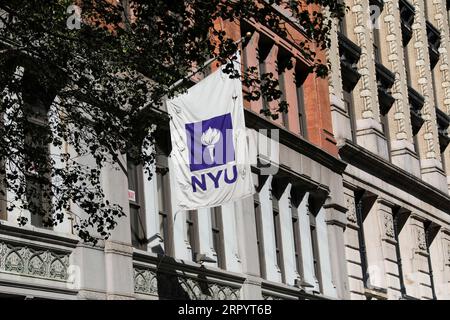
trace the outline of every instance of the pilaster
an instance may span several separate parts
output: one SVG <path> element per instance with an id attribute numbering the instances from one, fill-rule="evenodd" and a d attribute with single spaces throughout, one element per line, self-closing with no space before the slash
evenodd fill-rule
<path id="1" fill-rule="evenodd" d="M 432 82 L 432 76 L 430 66 L 430 60 L 428 50 L 428 44 L 426 20 L 424 13 L 424 0 L 412 0 L 415 8 L 415 19 L 412 26 L 413 32 L 413 39 L 411 40 L 414 48 L 415 58 L 415 71 L 416 83 L 420 92 L 426 100 L 422 112 L 422 116 L 425 122 L 418 134 L 419 136 L 421 171 L 423 180 L 433 185 L 442 191 L 447 192 L 448 186 L 442 168 L 437 129 L 437 122 L 433 91 Z"/>

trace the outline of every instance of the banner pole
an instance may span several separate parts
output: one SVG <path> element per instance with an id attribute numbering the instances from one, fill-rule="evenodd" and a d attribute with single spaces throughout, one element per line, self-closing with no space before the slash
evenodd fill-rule
<path id="1" fill-rule="evenodd" d="M 179 86 L 186 81 L 207 67 L 212 63 L 218 59 L 218 57 L 215 57 L 208 60 L 199 68 L 183 78 L 179 80 L 173 84 L 169 87 L 168 91 L 171 91 Z M 233 44 L 238 45 L 251 36 L 251 35 L 250 31 L 244 36 L 242 37 Z"/>

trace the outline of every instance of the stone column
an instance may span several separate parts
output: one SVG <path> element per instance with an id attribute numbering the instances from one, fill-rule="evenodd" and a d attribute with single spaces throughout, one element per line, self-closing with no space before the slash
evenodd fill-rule
<path id="1" fill-rule="evenodd" d="M 105 267 L 106 289 L 107 299 L 132 299 L 134 295 L 133 262 L 133 248 L 131 244 L 131 239 L 130 216 L 128 198 L 128 183 L 126 174 L 121 169 L 118 165 L 109 165 L 103 168 L 101 176 L 101 181 L 106 199 L 119 205 L 124 209 L 126 216 L 121 218 L 112 233 L 110 238 L 105 241 Z M 122 163 L 122 167 L 126 167 L 126 157 L 121 155 L 118 160 Z"/>
<path id="2" fill-rule="evenodd" d="M 357 140 L 358 144 L 388 160 L 388 151 L 386 141 L 382 129 L 380 121 L 380 113 L 378 99 L 378 92 L 373 49 L 373 40 L 370 26 L 372 20 L 370 16 L 369 6 L 369 2 L 365 0 L 353 0 L 352 4 L 349 3 L 354 21 L 353 30 L 349 30 L 349 34 L 354 33 L 354 39 L 361 49 L 361 56 L 358 65 L 358 70 L 361 75 L 361 78 L 353 91 L 357 131 Z"/>
<path id="3" fill-rule="evenodd" d="M 424 298 L 431 299 L 432 295 L 431 289 L 429 285 L 430 281 L 427 257 L 427 251 L 423 218 L 413 213 L 409 218 L 399 235 L 404 277 L 404 279 L 407 295 L 420 299 Z"/>
<path id="4" fill-rule="evenodd" d="M 278 74 L 278 52 L 279 50 L 277 45 L 273 45 L 263 63 L 263 69 L 265 70 L 260 70 L 261 74 L 266 74 L 270 73 L 274 76 L 272 78 L 277 81 L 279 77 Z M 263 102 L 268 108 L 272 113 L 276 113 L 278 108 L 279 100 L 275 100 L 270 102 Z M 274 121 L 278 124 L 282 126 L 283 124 L 283 116 L 279 114 L 279 117 Z"/>
<path id="5" fill-rule="evenodd" d="M 386 244 L 383 240 L 385 233 L 383 223 L 385 212 L 378 208 L 383 205 L 377 198 L 377 201 L 370 209 L 363 222 L 367 259 L 367 265 L 369 277 L 369 286 L 379 289 L 387 290 L 386 272 L 385 265 L 385 252 L 384 248 Z"/>
<path id="6" fill-rule="evenodd" d="M 157 175 L 154 165 L 151 169 L 152 175 L 150 181 L 148 175 L 144 169 L 143 178 L 143 187 L 145 198 L 145 221 L 146 235 L 149 240 L 147 247 L 147 251 L 152 252 L 161 252 L 162 246 L 161 239 L 164 235 L 160 235 L 159 224 L 160 224 L 159 217 L 159 205 L 158 196 L 157 179 Z"/>
<path id="7" fill-rule="evenodd" d="M 344 192 L 347 210 L 347 226 L 344 233 L 345 247 L 345 254 L 347 265 L 350 296 L 351 300 L 362 300 L 366 299 L 364 292 L 364 285 L 362 275 L 361 260 L 358 233 L 359 227 L 357 223 L 357 220 L 354 191 L 345 187 Z"/>
<path id="8" fill-rule="evenodd" d="M 435 286 L 436 296 L 438 300 L 449 300 L 450 298 L 450 230 L 441 228 L 438 232 L 432 243 L 431 242 L 430 250 L 433 272 L 433 277 Z"/>
<path id="9" fill-rule="evenodd" d="M 403 48 L 401 22 L 399 7 L 399 0 L 384 0 L 384 10 L 379 22 L 381 26 L 380 35 L 382 52 L 386 52 L 386 57 L 383 61 L 386 65 L 395 75 L 395 81 L 392 89 L 392 95 L 396 101 L 388 114 L 391 143 L 391 159 L 392 163 L 420 178 L 420 164 L 413 143 L 408 92 L 408 86 L 405 80 L 407 78 L 405 66 L 405 58 Z"/>
<path id="10" fill-rule="evenodd" d="M 352 140 L 350 116 L 346 109 L 343 98 L 343 89 L 341 71 L 340 55 L 339 51 L 338 30 L 337 26 L 339 21 L 336 18 L 333 22 L 330 36 L 331 44 L 330 48 L 326 51 L 328 60 L 331 62 L 331 68 L 328 79 L 330 98 L 333 127 L 334 134 L 338 142 L 347 139 Z"/>
<path id="11" fill-rule="evenodd" d="M 333 281 L 331 258 L 330 252 L 328 232 L 328 228 L 326 220 L 326 210 L 323 208 L 321 208 L 316 216 L 317 242 L 319 254 L 321 279 L 322 281 L 323 295 L 330 297 L 337 298 L 337 292 L 335 283 Z"/>
<path id="12" fill-rule="evenodd" d="M 293 232 L 292 215 L 292 209 L 290 199 L 292 185 L 288 184 L 285 190 L 279 200 L 279 210 L 280 218 L 281 234 L 282 246 L 286 284 L 291 285 L 295 285 L 295 280 L 299 278 L 297 271 L 295 256 L 295 252 Z"/>
<path id="13" fill-rule="evenodd" d="M 173 249 L 168 251 L 173 253 L 173 257 L 177 259 L 186 260 L 192 260 L 191 249 L 189 244 L 189 240 L 187 239 L 186 220 L 188 212 L 179 208 L 177 204 L 178 185 L 176 180 L 173 175 L 174 171 L 173 168 L 174 164 L 172 160 L 169 155 L 168 162 L 170 178 L 170 204 L 172 215 L 170 216 L 171 220 L 172 228 L 172 243 Z"/>
<path id="14" fill-rule="evenodd" d="M 65 141 L 61 146 L 55 146 L 51 143 L 49 146 L 50 156 L 54 162 L 54 169 L 63 169 L 65 165 L 62 159 L 61 155 L 64 153 L 68 146 Z M 64 217 L 63 222 L 59 223 L 53 227 L 53 230 L 60 233 L 72 234 L 72 218 L 69 213 L 63 209 L 58 212 L 63 213 Z M 53 120 L 49 122 L 50 127 L 55 123 L 60 123 L 60 119 L 58 113 L 58 109 L 57 107 L 60 102 L 59 96 L 56 96 L 54 100 L 49 107 L 48 118 Z M 62 183 L 55 177 L 53 177 L 51 182 L 55 185 L 59 185 Z M 56 203 L 57 199 L 53 198 L 52 203 Z"/>
<path id="15" fill-rule="evenodd" d="M 213 251 L 212 233 L 211 224 L 211 209 L 199 209 L 197 213 L 198 217 L 197 219 L 198 227 L 199 249 L 199 253 L 204 254 L 208 257 L 213 258 L 215 255 Z M 213 263 L 216 265 L 218 263 Z"/>
<path id="16" fill-rule="evenodd" d="M 434 101 L 430 63 L 428 48 L 428 42 L 426 28 L 426 20 L 424 14 L 424 0 L 412 0 L 416 11 L 414 22 L 412 26 L 413 32 L 413 37 L 411 41 L 414 47 L 415 65 L 415 70 L 412 74 L 419 92 L 425 97 L 425 103 L 421 113 L 425 121 L 419 133 L 419 145 L 422 179 L 436 187 L 444 192 L 448 192 L 448 185 L 442 167 L 438 137 L 436 113 Z"/>
<path id="17" fill-rule="evenodd" d="M 22 217 L 27 219 L 27 225 L 30 226 L 31 224 L 31 213 L 27 210 L 21 210 L 16 208 L 12 211 L 7 212 L 7 221 L 14 225 L 18 225 L 18 218 Z M 23 178 L 23 174 L 20 170 L 16 169 L 16 163 L 21 163 L 21 159 L 17 158 L 13 161 L 9 160 L 6 161 L 6 175 L 10 174 L 17 170 L 19 176 Z M 22 100 L 21 95 L 13 94 L 5 87 L 5 94 L 11 102 L 14 101 L 13 105 L 13 109 L 20 110 L 20 100 Z M 10 190 L 6 190 L 6 198 L 7 202 L 15 203 L 19 207 L 23 205 L 23 201 L 25 200 L 25 196 L 22 196 L 17 202 L 15 199 L 17 195 L 13 190 L 9 189 Z M 24 74 L 24 67 L 17 67 L 15 71 L 13 76 L 15 81 L 20 82 Z M 6 122 L 10 121 L 6 112 L 3 116 L 3 120 Z"/>
<path id="18" fill-rule="evenodd" d="M 346 214 L 347 208 L 333 201 L 329 198 L 324 206 L 328 237 L 328 242 L 333 282 L 336 288 L 337 294 L 337 298 L 342 299 L 350 299 L 349 284 L 347 267 L 345 259 L 345 246 L 344 233 L 347 223 Z"/>
<path id="19" fill-rule="evenodd" d="M 260 268 L 259 261 L 259 255 L 257 243 L 256 225 L 254 203 L 253 197 L 249 197 L 242 200 L 236 201 L 234 204 L 236 212 L 238 245 L 241 258 L 242 271 L 247 277 L 242 287 L 241 298 L 251 300 L 255 299 L 262 300 Z"/>
<path id="20" fill-rule="evenodd" d="M 300 126 L 298 114 L 299 109 L 298 106 L 297 90 L 295 76 L 296 58 L 291 58 L 292 69 L 289 70 L 287 69 L 279 76 L 283 78 L 285 84 L 284 93 L 286 102 L 289 104 L 289 111 L 286 117 L 288 122 L 284 124 L 290 131 L 300 135 Z"/>
<path id="21" fill-rule="evenodd" d="M 398 262 L 396 251 L 396 245 L 393 218 L 393 210 L 394 204 L 380 197 L 377 201 L 377 205 L 378 223 L 380 227 L 381 235 L 381 247 L 384 260 L 385 280 L 388 297 L 388 299 L 397 300 L 401 298 L 401 292 L 399 275 Z M 372 240 L 368 239 L 369 243 Z"/>
<path id="22" fill-rule="evenodd" d="M 427 6 L 430 12 L 429 18 L 435 27 L 440 31 L 441 43 L 439 50 L 440 55 L 439 57 L 439 61 L 434 70 L 436 95 L 438 99 L 438 105 L 437 107 L 447 114 L 450 114 L 450 37 L 449 30 L 450 26 L 446 9 L 446 0 L 430 0 L 431 3 Z M 444 154 L 444 161 L 445 165 L 444 169 L 446 173 L 448 185 L 450 190 L 450 147 L 447 148 Z"/>
<path id="23" fill-rule="evenodd" d="M 303 275 L 303 282 L 307 285 L 306 288 L 309 291 L 314 291 L 319 292 L 318 280 L 315 276 L 311 234 L 310 224 L 309 197 L 309 193 L 306 193 L 300 203 L 298 209 L 298 213 L 300 232 L 301 253 L 302 257 Z"/>
<path id="24" fill-rule="evenodd" d="M 261 209 L 262 235 L 264 246 L 264 260 L 267 280 L 277 282 L 281 282 L 281 271 L 277 263 L 275 243 L 275 227 L 273 221 L 272 187 L 272 182 L 273 176 L 269 176 L 263 186 L 259 193 Z"/>
<path id="25" fill-rule="evenodd" d="M 236 207 L 234 203 L 230 203 L 222 205 L 222 218 L 224 246 L 225 254 L 225 258 L 226 270 L 239 273 L 242 272 L 242 266 L 241 259 L 239 254 L 238 245 L 237 220 L 237 214 Z"/>
<path id="26" fill-rule="evenodd" d="M 260 36 L 258 32 L 255 31 L 247 45 L 243 50 L 243 57 L 244 65 L 248 68 L 252 67 L 256 68 L 256 76 L 260 76 L 259 63 L 259 56 L 258 52 L 259 48 L 259 40 Z M 258 114 L 262 108 L 262 99 L 255 101 L 250 101 L 249 103 L 250 109 Z M 255 88 L 249 88 L 250 91 Z"/>
<path id="27" fill-rule="evenodd" d="M 76 248 L 73 252 L 71 258 L 71 267 L 73 271 L 72 275 L 75 279 L 76 283 L 75 288 L 78 288 L 78 298 L 83 299 L 107 299 L 107 282 L 105 256 L 105 243 L 102 240 L 96 247 L 82 242 L 78 243 Z M 84 166 L 95 168 L 95 159 L 90 155 L 79 156 L 72 146 L 68 145 L 67 150 L 72 158 L 77 157 L 77 163 Z M 123 207 L 127 215 L 127 217 L 117 222 L 123 227 L 123 224 L 130 229 L 129 211 L 128 199 L 123 200 L 123 195 L 120 193 L 120 203 Z M 77 217 L 86 218 L 87 213 L 71 201 L 70 210 Z M 104 169 L 101 174 L 102 176 L 101 185 L 108 183 L 105 175 L 118 173 L 110 167 Z M 127 180 L 120 182 L 120 192 L 126 192 L 125 197 L 127 194 Z M 96 230 L 91 228 L 89 231 L 93 236 L 97 236 Z M 130 232 L 128 243 L 131 247 L 131 229 Z M 107 197 L 110 198 L 110 194 L 104 190 Z M 111 278 L 111 265 L 108 272 Z M 115 198 L 111 198 L 117 203 Z"/>
<path id="28" fill-rule="evenodd" d="M 428 0 L 428 9 L 429 13 L 428 18 L 433 25 L 439 30 L 441 38 L 441 42 L 439 50 L 439 61 L 434 70 L 436 80 L 435 85 L 436 94 L 438 99 L 438 103 L 437 107 L 448 114 L 450 114 L 450 59 L 449 55 L 450 51 L 450 40 L 449 23 L 446 8 L 446 0 Z"/>

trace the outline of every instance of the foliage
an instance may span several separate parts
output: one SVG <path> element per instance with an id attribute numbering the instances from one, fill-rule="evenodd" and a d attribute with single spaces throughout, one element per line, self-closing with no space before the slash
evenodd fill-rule
<path id="1" fill-rule="evenodd" d="M 187 85 L 173 86 L 179 79 L 185 79 L 192 71 L 192 66 L 200 66 L 213 56 L 219 63 L 226 64 L 230 76 L 238 76 L 232 66 L 230 57 L 237 51 L 237 45 L 215 21 L 227 20 L 237 22 L 249 19 L 267 26 L 283 37 L 288 35 L 286 19 L 275 10 L 274 6 L 291 10 L 293 23 L 299 24 L 316 48 L 324 49 L 329 46 L 330 17 L 341 17 L 345 8 L 336 1 L 308 0 L 302 5 L 292 0 L 142 0 L 85 0 L 76 2 L 82 10 L 80 28 L 71 28 L 78 22 L 67 8 L 74 3 L 69 0 L 0 0 L 0 114 L 4 120 L 0 126 L 1 183 L 9 190 L 8 210 L 27 210 L 43 219 L 45 225 L 52 226 L 62 222 L 66 213 L 74 217 L 78 234 L 83 240 L 95 243 L 101 238 L 106 239 L 125 211 L 120 206 L 107 200 L 101 185 L 101 172 L 110 162 L 120 166 L 123 152 L 135 162 L 141 162 L 148 171 L 155 158 L 154 146 L 156 129 L 167 125 L 168 117 L 161 109 L 165 99 L 183 91 Z M 257 75 L 252 66 L 242 74 L 243 84 L 253 88 L 245 97 L 250 100 L 280 101 L 281 95 L 278 84 L 271 74 Z M 312 71 L 325 77 L 327 68 L 305 41 L 297 44 L 307 59 L 312 60 Z M 288 108 L 286 101 L 281 101 L 278 110 L 265 111 L 267 116 L 278 117 L 278 112 L 286 112 Z M 325 8 L 329 17 L 318 11 L 310 10 L 310 5 Z M 74 210 L 74 206 L 87 213 L 79 216 Z M 27 219 L 20 215 L 19 222 L 25 224 Z"/>

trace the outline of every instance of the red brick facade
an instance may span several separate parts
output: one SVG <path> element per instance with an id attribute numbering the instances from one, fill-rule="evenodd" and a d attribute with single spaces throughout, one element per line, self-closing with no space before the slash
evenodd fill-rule
<path id="1" fill-rule="evenodd" d="M 311 63 L 304 58 L 297 43 L 306 39 L 301 30 L 293 25 L 288 25 L 289 37 L 282 38 L 269 29 L 259 24 L 244 22 L 239 24 L 217 21 L 215 26 L 226 29 L 228 35 L 237 40 L 243 35 L 249 32 L 253 35 L 245 44 L 242 51 L 242 59 L 243 67 L 257 67 L 259 73 L 272 73 L 282 84 L 283 97 L 289 104 L 289 110 L 288 114 L 280 116 L 275 122 L 278 126 L 306 139 L 332 155 L 337 156 L 338 152 L 333 134 L 329 95 L 328 80 L 317 77 L 314 73 L 307 74 L 306 68 Z M 264 106 L 263 98 L 256 101 L 245 101 L 245 107 L 260 115 L 260 111 Z M 295 68 L 289 69 L 281 70 L 281 65 L 285 64 L 290 59 Z M 317 57 L 326 62 L 325 52 L 316 51 Z M 272 110 L 276 110 L 278 102 L 271 102 L 266 106 Z M 299 115 L 299 112 L 303 114 L 303 121 Z M 303 98 L 299 98 L 301 89 Z"/>

